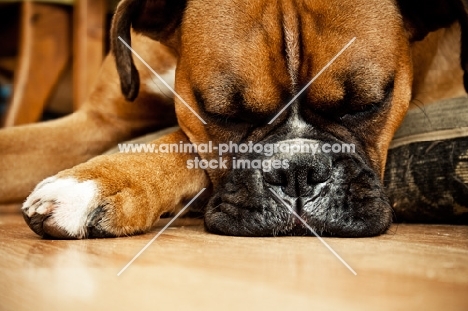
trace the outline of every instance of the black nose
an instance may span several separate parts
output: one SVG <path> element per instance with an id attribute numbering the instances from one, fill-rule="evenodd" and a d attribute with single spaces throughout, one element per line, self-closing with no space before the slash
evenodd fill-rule
<path id="1" fill-rule="evenodd" d="M 280 158 L 288 160 L 288 168 L 273 169 L 263 173 L 265 182 L 275 186 L 281 186 L 284 193 L 291 197 L 303 197 L 311 195 L 315 185 L 324 182 L 330 178 L 332 165 L 331 157 L 326 154 L 304 154 L 295 154 L 290 156 L 282 155 Z"/>

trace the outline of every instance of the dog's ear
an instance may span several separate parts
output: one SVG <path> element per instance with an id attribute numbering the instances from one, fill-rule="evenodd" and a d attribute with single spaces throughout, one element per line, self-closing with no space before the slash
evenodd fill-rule
<path id="1" fill-rule="evenodd" d="M 464 83 L 465 89 L 468 93 L 468 0 L 397 0 L 403 19 L 406 28 L 408 32 L 410 41 L 418 41 L 424 39 L 427 34 L 438 29 L 448 27 L 457 21 L 460 25 L 461 31 L 461 65 L 464 72 Z"/>
<path id="2" fill-rule="evenodd" d="M 136 32 L 147 36 L 164 44 L 166 44 L 174 39 L 175 34 L 181 23 L 187 0 L 124 0 L 119 3 L 113 19 L 111 31 L 111 50 L 115 57 L 117 69 L 120 78 L 121 88 L 122 92 L 127 100 L 132 101 L 138 96 L 140 80 L 138 72 L 134 64 L 131 51 L 124 43 L 131 45 L 131 28 Z"/>

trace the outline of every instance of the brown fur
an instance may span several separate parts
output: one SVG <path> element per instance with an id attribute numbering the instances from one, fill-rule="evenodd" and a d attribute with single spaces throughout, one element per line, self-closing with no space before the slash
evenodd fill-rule
<path id="1" fill-rule="evenodd" d="M 133 103 L 125 100 L 121 93 L 113 55 L 109 53 L 104 62 L 98 80 L 89 98 L 78 111 L 69 116 L 58 120 L 31 125 L 2 129 L 0 133 L 0 169 L 1 175 L 0 202 L 4 203 L 21 201 L 25 198 L 39 181 L 54 174 L 88 160 L 115 146 L 116 142 L 122 141 L 151 131 L 170 126 L 176 123 L 172 99 L 147 90 L 147 84 L 141 84 L 140 97 Z M 134 39 L 135 49 L 152 64 L 153 68 L 161 73 L 174 67 L 176 60 L 171 51 L 160 44 L 143 36 L 135 35 Z M 143 80 L 150 78 L 150 71 L 143 70 L 143 65 L 137 63 Z M 37 140 L 40 136 L 44 140 Z"/>
<path id="2" fill-rule="evenodd" d="M 114 25 L 113 45 L 116 52 L 123 92 L 128 99 L 136 98 L 135 102 L 128 102 L 122 94 L 113 54 L 106 57 L 97 85 L 88 100 L 76 113 L 57 121 L 1 130 L 0 135 L 1 203 L 22 200 L 40 180 L 65 168 L 76 166 L 60 173 L 58 177 L 71 176 L 79 180 L 95 180 L 100 188 L 99 205 L 104 207 L 106 231 L 114 235 L 126 235 L 148 230 L 162 213 L 174 210 L 175 206 L 211 183 L 215 186 L 226 172 L 189 170 L 184 166 L 188 155 L 123 154 L 99 156 L 84 164 L 76 165 L 101 153 L 118 142 L 174 123 L 171 99 L 149 91 L 143 82 L 150 77 L 150 72 L 138 61 L 134 71 L 127 51 L 116 39 L 131 23 L 137 32 L 166 43 L 170 48 L 140 35 L 132 34 L 132 47 L 158 72 L 162 73 L 175 66 L 177 55 L 176 91 L 201 115 L 209 121 L 209 126 L 203 125 L 179 100 L 175 100 L 175 109 L 181 130 L 154 143 L 189 141 L 193 143 L 240 141 L 249 124 L 234 124 L 228 129 L 220 123 L 212 122 L 217 114 L 233 118 L 244 117 L 246 111 L 256 118 L 269 118 L 282 108 L 288 97 L 284 93 L 294 93 L 297 85 L 303 85 L 353 37 L 358 39 L 306 92 L 309 102 L 322 103 L 309 109 L 326 112 L 344 108 L 337 105 L 344 96 L 343 75 L 353 74 L 363 101 L 380 100 L 382 87 L 392 75 L 395 79 L 393 98 L 390 107 L 378 118 L 345 130 L 360 133 L 375 170 L 383 174 L 388 146 L 409 105 L 413 87 L 415 98 L 424 102 L 461 94 L 461 83 L 446 77 L 450 67 L 440 67 L 431 60 L 455 62 L 458 50 L 447 48 L 459 34 L 457 27 L 441 31 L 410 47 L 411 31 L 405 25 L 392 1 L 248 1 L 191 1 L 180 29 L 180 17 L 167 27 L 151 24 L 151 15 L 155 8 L 161 9 L 164 1 L 151 1 L 142 6 L 140 2 L 127 0 L 120 5 Z M 243 81 L 233 81 L 248 86 L 242 116 L 232 101 L 221 102 L 220 92 L 229 92 L 233 85 L 228 76 L 218 76 L 220 67 L 227 72 L 241 74 Z M 274 58 L 282 48 L 281 37 L 286 30 L 288 37 L 289 54 L 287 60 Z M 303 6 L 310 6 L 317 15 L 302 17 L 300 25 L 293 23 Z M 52 236 L 65 237 L 65 233 L 46 221 L 44 227 Z M 208 97 L 203 108 L 198 104 L 194 89 L 202 89 Z M 224 89 L 209 90 L 213 80 L 227 79 Z M 255 33 L 264 27 L 269 32 L 269 40 L 265 41 Z M 306 46 L 301 52 L 295 49 L 294 40 L 302 40 Z M 286 17 L 283 24 L 276 24 L 276 18 L 283 11 Z M 324 29 L 319 26 L 323 23 L 332 24 L 337 27 Z M 414 84 L 412 63 L 416 65 Z M 249 55 L 237 54 L 239 50 L 245 51 Z M 427 87 L 427 82 L 440 85 Z M 213 46 L 210 40 L 218 40 Z M 356 110 L 364 107 L 349 107 Z"/>

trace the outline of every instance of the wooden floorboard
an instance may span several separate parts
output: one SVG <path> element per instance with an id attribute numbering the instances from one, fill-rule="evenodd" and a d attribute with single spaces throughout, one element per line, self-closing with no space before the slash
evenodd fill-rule
<path id="1" fill-rule="evenodd" d="M 168 229 L 126 270 L 120 276 L 116 275 L 155 235 L 160 228 L 148 234 L 133 237 L 103 240 L 61 241 L 40 239 L 26 226 L 20 215 L 14 213 L 0 214 L 0 310 L 249 310 L 468 310 L 468 227 L 433 225 L 394 225 L 388 234 L 373 238 L 352 239 L 326 238 L 326 242 L 358 273 L 355 277 L 316 237 L 244 238 L 219 236 L 205 233 L 201 224 L 192 226 L 179 222 L 178 227 Z"/>

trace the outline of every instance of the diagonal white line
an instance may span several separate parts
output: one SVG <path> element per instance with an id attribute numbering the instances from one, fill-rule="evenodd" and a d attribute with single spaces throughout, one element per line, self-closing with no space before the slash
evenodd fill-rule
<path id="1" fill-rule="evenodd" d="M 205 125 L 207 124 L 193 108 L 189 106 L 187 102 L 168 84 L 162 78 L 157 72 L 155 72 L 143 58 L 128 44 L 119 36 L 118 39 L 139 59 L 156 77 L 174 94 L 191 112 Z"/>
<path id="2" fill-rule="evenodd" d="M 322 68 L 302 90 L 284 107 L 268 124 L 272 124 L 292 103 L 313 83 L 331 64 L 333 64 L 338 57 L 355 41 L 356 37 L 354 37 L 345 45 L 341 51 L 340 51 Z"/>
<path id="3" fill-rule="evenodd" d="M 207 188 L 203 188 L 183 209 L 166 224 L 157 234 L 152 240 L 148 242 L 144 248 L 136 254 L 133 258 L 116 276 L 120 276 L 137 258 L 155 241 L 172 223 L 190 206 L 206 189 Z"/>
<path id="4" fill-rule="evenodd" d="M 268 188 L 273 194 L 276 198 L 280 200 L 283 205 L 289 209 L 292 214 L 296 217 L 317 237 L 324 246 L 328 248 L 328 250 L 334 254 L 355 276 L 358 274 L 336 253 L 317 233 L 316 233 L 314 229 L 307 224 L 287 203 L 272 189 Z"/>

